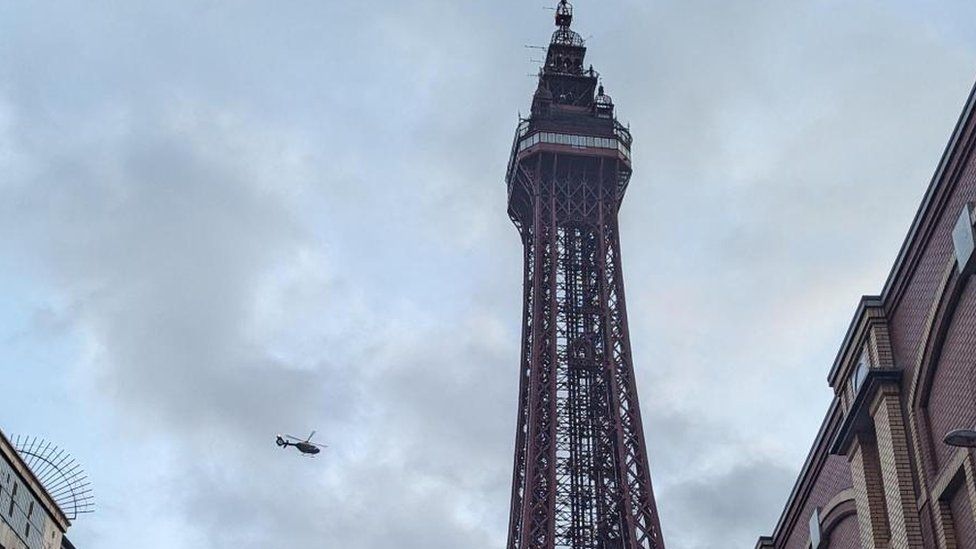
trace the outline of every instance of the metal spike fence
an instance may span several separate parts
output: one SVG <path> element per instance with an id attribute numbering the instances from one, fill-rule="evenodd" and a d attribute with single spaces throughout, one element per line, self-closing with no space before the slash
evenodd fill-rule
<path id="1" fill-rule="evenodd" d="M 82 467 L 68 452 L 48 441 L 37 437 L 19 435 L 14 437 L 13 444 L 35 476 L 69 520 L 75 520 L 78 516 L 94 512 L 94 496 L 90 480 Z"/>

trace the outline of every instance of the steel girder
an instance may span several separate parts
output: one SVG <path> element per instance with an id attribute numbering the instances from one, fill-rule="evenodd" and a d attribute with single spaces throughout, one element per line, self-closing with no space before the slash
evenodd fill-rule
<path id="1" fill-rule="evenodd" d="M 523 329 L 519 404 L 508 549 L 664 549 L 652 487 L 631 357 L 621 265 L 617 213 L 625 186 L 619 183 L 630 171 L 618 161 L 579 155 L 541 153 L 519 161 L 510 186 L 529 202 L 512 213 L 523 240 L 525 265 Z"/>

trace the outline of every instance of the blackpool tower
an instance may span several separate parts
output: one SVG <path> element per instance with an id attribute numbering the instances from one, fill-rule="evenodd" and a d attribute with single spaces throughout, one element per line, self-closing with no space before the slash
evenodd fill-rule
<path id="1" fill-rule="evenodd" d="M 531 115 L 519 122 L 507 172 L 508 210 L 524 245 L 524 299 L 518 416 L 508 549 L 664 549 L 652 486 L 631 356 L 620 253 L 618 211 L 631 176 L 631 134 L 615 117 L 613 101 L 598 84 L 599 74 L 584 65 L 585 41 L 572 29 L 573 7 L 562 0 L 556 10 L 556 26 L 532 102 Z"/>

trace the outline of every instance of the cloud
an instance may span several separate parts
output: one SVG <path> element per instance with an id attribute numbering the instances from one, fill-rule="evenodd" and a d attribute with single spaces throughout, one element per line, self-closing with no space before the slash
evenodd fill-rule
<path id="1" fill-rule="evenodd" d="M 71 396 L 42 410 L 25 396 L 0 401 L 5 423 L 56 426 L 86 453 L 100 488 L 100 511 L 71 530 L 82 546 L 127 547 L 132 535 L 145 534 L 147 547 L 378 547 L 495 549 L 504 546 L 508 513 L 520 329 L 521 257 L 518 238 L 506 219 L 503 177 L 517 108 L 527 106 L 533 84 L 524 44 L 546 40 L 548 16 L 519 4 L 466 4 L 432 0 L 390 5 L 295 3 L 272 10 L 260 3 L 94 7 L 80 3 L 5 5 L 0 30 L 0 120 L 0 287 L 21 298 L 17 307 L 0 308 L 0 340 L 14 333 L 17 348 L 56 348 L 67 366 L 24 368 L 24 387 Z M 825 371 L 859 293 L 877 291 L 969 84 L 973 43 L 931 32 L 932 19 L 871 2 L 828 4 L 700 2 L 578 4 L 578 25 L 591 39 L 590 55 L 636 135 L 637 172 L 621 215 L 632 336 L 658 498 L 669 546 L 683 549 L 748 545 L 771 529 L 823 413 Z M 304 460 L 273 447 L 274 432 L 315 430 L 330 447 L 324 459 Z"/>
<path id="2" fill-rule="evenodd" d="M 756 532 L 755 524 L 774 525 L 779 516 L 777 511 L 784 503 L 781 495 L 792 486 L 796 474 L 792 468 L 766 461 L 739 460 L 730 464 L 729 470 L 710 475 L 703 475 L 674 487 L 669 491 L 672 523 L 669 529 L 675 534 L 667 541 L 679 547 L 696 548 L 706 548 L 717 547 L 720 540 L 732 547 L 748 547 L 754 544 L 759 535 L 772 531 L 772 525 L 768 531 Z"/>

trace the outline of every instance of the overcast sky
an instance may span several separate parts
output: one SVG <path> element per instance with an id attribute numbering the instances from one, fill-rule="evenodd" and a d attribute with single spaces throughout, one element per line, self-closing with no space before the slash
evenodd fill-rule
<path id="1" fill-rule="evenodd" d="M 523 45 L 546 44 L 553 27 L 546 0 L 364 2 L 171 0 L 166 2 L 0 1 L 0 430 L 42 436 L 69 448 L 89 469 L 97 494 L 97 512 L 79 519 L 69 535 L 81 549 L 210 548 L 502 549 L 507 525 L 516 405 L 522 271 L 519 239 L 506 214 L 504 172 L 518 111 L 527 112 L 539 54 Z M 747 548 L 772 529 L 830 400 L 825 376 L 860 295 L 879 292 L 976 75 L 976 4 L 962 0 L 578 0 L 575 27 L 589 42 L 589 55 L 635 136 L 635 175 L 620 216 L 635 361 L 663 530 L 670 549 Z M 306 434 L 315 428 L 330 450 L 310 461 L 274 447 L 274 433 Z"/>

